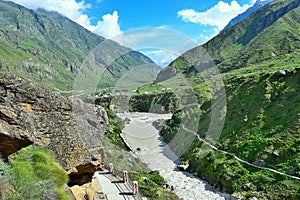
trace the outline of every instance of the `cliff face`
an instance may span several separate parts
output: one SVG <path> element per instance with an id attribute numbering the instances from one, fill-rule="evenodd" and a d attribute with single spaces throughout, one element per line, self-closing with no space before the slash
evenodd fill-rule
<path id="1" fill-rule="evenodd" d="M 0 151 L 2 155 L 7 156 L 17 151 L 23 147 L 33 144 L 50 150 L 55 154 L 58 161 L 70 174 L 71 180 L 74 184 L 81 184 L 87 180 L 82 177 L 90 177 L 93 172 L 100 166 L 103 156 L 102 137 L 109 128 L 109 122 L 105 111 L 102 107 L 84 103 L 78 100 L 71 100 L 58 94 L 54 94 L 43 88 L 38 87 L 36 84 L 11 74 L 0 74 Z"/>

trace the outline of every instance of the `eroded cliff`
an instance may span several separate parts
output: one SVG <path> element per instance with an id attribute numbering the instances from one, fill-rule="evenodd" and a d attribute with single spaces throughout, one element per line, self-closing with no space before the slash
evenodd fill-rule
<path id="1" fill-rule="evenodd" d="M 0 151 L 2 155 L 6 157 L 22 148 L 32 144 L 51 150 L 55 154 L 58 161 L 70 174 L 70 185 L 85 183 L 100 166 L 104 155 L 101 141 L 105 132 L 109 130 L 109 124 L 106 112 L 102 107 L 90 104 L 86 104 L 79 100 L 72 100 L 68 98 L 52 92 L 38 86 L 32 82 L 11 74 L 0 74 Z"/>

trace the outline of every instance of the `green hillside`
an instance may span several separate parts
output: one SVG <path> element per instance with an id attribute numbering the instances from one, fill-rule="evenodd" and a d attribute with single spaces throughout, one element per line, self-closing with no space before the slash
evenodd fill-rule
<path id="1" fill-rule="evenodd" d="M 187 137 L 194 138 L 190 146 L 181 157 L 190 164 L 190 170 L 197 173 L 221 190 L 242 195 L 246 199 L 253 197 L 260 199 L 300 199 L 300 180 L 289 176 L 300 177 L 300 93 L 299 89 L 300 83 L 300 1 L 275 0 L 254 13 L 248 18 L 217 36 L 205 44 L 189 51 L 178 58 L 158 75 L 156 82 L 163 85 L 165 82 L 183 77 L 190 85 L 194 89 L 201 107 L 197 114 L 201 114 L 197 134 L 220 149 L 214 150 L 195 137 Z M 212 91 L 216 88 L 223 88 L 218 86 L 212 75 L 209 80 L 205 79 L 210 68 L 214 66 L 212 62 L 203 58 L 205 49 L 220 71 L 220 75 L 223 79 L 226 92 L 227 104 L 227 110 L 224 127 L 217 142 L 210 139 L 214 137 L 208 133 L 209 124 L 213 122 L 212 127 L 220 126 L 221 121 L 212 121 L 212 110 L 218 108 L 216 104 L 211 105 Z M 181 119 L 186 120 L 195 113 L 186 109 L 176 111 L 171 120 L 167 121 L 162 133 L 166 141 L 172 144 L 187 142 L 181 137 L 175 137 L 180 127 Z M 272 169 L 285 174 L 283 175 L 243 163 L 230 154 L 226 154 L 222 151 L 230 153 L 254 165 Z M 168 77 L 165 73 L 172 71 L 172 75 Z M 209 133 L 214 134 L 214 129 Z M 209 58 L 208 54 L 204 58 Z"/>
<path id="2" fill-rule="evenodd" d="M 263 166 L 280 171 L 293 176 L 300 177 L 300 152 L 299 148 L 300 144 L 299 136 L 300 132 L 300 121 L 299 117 L 300 109 L 300 94 L 299 87 L 300 69 L 289 72 L 285 77 L 275 73 L 248 78 L 245 82 L 241 83 L 237 81 L 227 88 L 227 113 L 224 127 L 222 131 L 221 136 L 217 141 L 216 145 L 219 149 L 230 152 L 247 161 L 254 164 L 264 162 Z M 248 198 L 254 196 L 264 199 L 268 198 L 275 199 L 299 199 L 300 191 L 299 180 L 291 179 L 266 170 L 262 170 L 242 163 L 238 161 L 233 157 L 211 149 L 207 152 L 207 148 L 199 140 L 195 139 L 193 143 L 183 158 L 190 163 L 191 169 L 207 179 L 221 189 L 224 189 L 229 192 L 240 192 Z M 209 139 L 209 135 L 206 134 L 211 117 L 210 112 L 210 102 L 202 106 L 203 117 L 199 121 L 198 134 L 203 138 Z M 242 185 L 251 183 L 251 189 L 244 191 Z M 209 154 L 204 157 L 200 156 L 204 153 Z M 174 117 L 173 123 L 179 120 Z M 170 137 L 167 130 L 165 135 Z"/>
<path id="3" fill-rule="evenodd" d="M 43 10 L 34 11 L 13 3 L 4 1 L 0 1 L 0 69 L 3 71 L 10 71 L 18 75 L 29 78 L 47 87 L 65 90 L 69 90 L 73 89 L 74 79 L 84 79 L 87 87 L 94 85 L 99 81 L 98 86 L 106 88 L 113 85 L 125 73 L 135 67 L 153 62 L 147 57 L 138 52 L 132 50 L 121 46 L 113 41 L 107 40 L 90 32 L 74 22 L 63 16 L 55 12 L 50 12 Z"/>
<path id="4" fill-rule="evenodd" d="M 226 71 L 238 68 L 249 67 L 249 65 L 267 61 L 266 67 L 274 63 L 269 63 L 270 60 L 282 60 L 280 56 L 288 54 L 297 55 L 299 52 L 299 8 L 300 0 L 294 0 L 290 1 L 282 0 L 275 0 L 254 13 L 248 18 L 231 28 L 225 31 L 202 46 L 207 50 L 207 51 L 222 71 Z"/>

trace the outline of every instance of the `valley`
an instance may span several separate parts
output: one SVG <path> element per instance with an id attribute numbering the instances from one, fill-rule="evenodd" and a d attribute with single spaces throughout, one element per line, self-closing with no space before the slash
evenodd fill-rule
<path id="1" fill-rule="evenodd" d="M 32 10 L 12 2 L 0 0 L 0 199 L 7 200 L 67 200 L 96 199 L 103 198 L 111 200 L 122 198 L 126 199 L 177 200 L 211 199 L 242 200 L 279 200 L 283 199 L 300 200 L 300 21 L 300 0 L 287 0 L 259 1 L 243 13 L 235 18 L 217 35 L 203 44 L 187 51 L 162 68 L 136 48 L 125 47 L 112 39 L 107 39 L 92 32 L 57 12 L 40 9 Z M 137 181 L 140 192 L 136 195 L 131 194 L 132 182 L 124 185 L 120 177 L 123 170 L 128 171 L 130 181 Z M 150 31 L 143 35 L 145 42 L 154 35 Z M 107 170 L 112 162 L 117 176 Z M 124 33 L 122 39 L 133 40 Z M 167 52 L 159 51 L 162 55 Z"/>

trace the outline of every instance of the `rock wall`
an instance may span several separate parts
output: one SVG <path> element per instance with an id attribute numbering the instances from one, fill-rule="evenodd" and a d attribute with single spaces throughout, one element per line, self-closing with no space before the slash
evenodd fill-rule
<path id="1" fill-rule="evenodd" d="M 95 104 L 100 105 L 109 109 L 109 105 L 115 105 L 113 109 L 117 112 L 139 112 L 162 113 L 166 113 L 175 112 L 180 106 L 179 101 L 175 93 L 169 90 L 168 91 L 156 93 L 145 94 L 121 95 L 111 96 L 105 97 L 107 96 L 100 97 L 95 100 L 85 99 L 86 102 L 95 102 Z"/>
<path id="2" fill-rule="evenodd" d="M 51 92 L 29 81 L 11 74 L 0 74 L 0 153 L 5 156 L 9 155 L 28 145 L 33 144 L 50 150 L 55 154 L 58 161 L 70 174 L 71 182 L 73 177 L 77 177 L 88 172 L 88 177 L 91 177 L 93 173 L 101 164 L 103 157 L 102 138 L 105 132 L 109 130 L 109 124 L 106 112 L 102 107 L 84 103 L 79 100 L 71 100 L 68 98 Z M 84 180 L 75 183 L 81 184 L 85 182 Z"/>
<path id="3" fill-rule="evenodd" d="M 174 93 L 170 91 L 165 91 L 167 92 L 161 93 L 144 94 L 134 95 L 132 96 L 129 102 L 131 112 L 142 112 L 161 113 L 167 113 L 174 112 L 178 109 L 180 105 L 179 104 L 178 99 Z"/>

